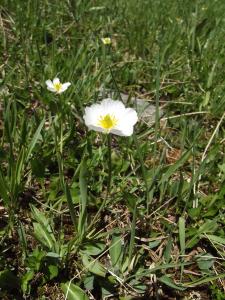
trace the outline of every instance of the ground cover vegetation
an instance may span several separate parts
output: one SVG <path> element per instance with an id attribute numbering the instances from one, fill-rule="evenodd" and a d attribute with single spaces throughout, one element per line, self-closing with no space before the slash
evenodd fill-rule
<path id="1" fill-rule="evenodd" d="M 1 51 L 0 62 L 0 198 L 0 299 L 121 299 L 224 299 L 225 283 L 225 234 L 224 230 L 225 214 L 225 169 L 224 146 L 225 86 L 225 2 L 221 0 L 208 1 L 116 0 L 81 0 L 54 1 L 46 0 L 0 0 Z M 121 94 L 129 96 L 125 106 L 138 111 L 138 119 L 132 135 L 122 136 L 88 130 L 83 118 L 86 108 L 110 96 L 121 101 Z M 155 106 L 154 122 L 150 122 L 137 108 L 137 98 Z M 108 114 L 101 117 L 99 124 L 107 128 L 118 123 L 116 119 Z M 59 77 L 56 87 L 49 81 Z M 59 83 L 72 83 L 63 86 Z"/>

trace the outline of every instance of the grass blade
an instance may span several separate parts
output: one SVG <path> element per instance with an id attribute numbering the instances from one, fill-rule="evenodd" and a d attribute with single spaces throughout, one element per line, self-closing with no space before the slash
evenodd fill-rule
<path id="1" fill-rule="evenodd" d="M 75 213 L 74 206 L 71 195 L 68 185 L 66 183 L 65 188 L 66 197 L 69 209 L 71 217 L 73 223 L 75 228 L 76 228 L 77 224 L 76 223 L 76 217 Z"/>
<path id="2" fill-rule="evenodd" d="M 45 122 L 45 116 L 39 125 L 28 147 L 28 148 L 26 156 L 26 160 L 29 160 L 31 154 L 40 136 L 40 134 Z"/>
<path id="3" fill-rule="evenodd" d="M 80 170 L 79 180 L 80 194 L 80 212 L 78 226 L 78 232 L 81 237 L 82 237 L 85 231 L 86 227 L 86 214 L 87 196 L 87 179 L 86 181 L 87 172 L 85 158 L 82 162 Z"/>

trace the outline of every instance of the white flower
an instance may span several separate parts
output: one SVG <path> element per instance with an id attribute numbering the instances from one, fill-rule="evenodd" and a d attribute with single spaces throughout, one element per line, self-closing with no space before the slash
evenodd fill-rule
<path id="1" fill-rule="evenodd" d="M 94 104 L 89 107 L 85 108 L 84 120 L 86 125 L 90 130 L 94 130 L 99 132 L 108 133 L 112 133 L 121 136 L 128 136 L 132 135 L 133 131 L 133 127 L 139 119 L 135 110 L 131 108 L 125 108 L 124 104 L 120 101 L 107 98 L 102 101 L 102 102 L 98 104 Z"/>
<path id="2" fill-rule="evenodd" d="M 68 82 L 62 84 L 59 79 L 60 78 L 54 78 L 53 81 L 49 80 L 48 80 L 45 82 L 47 86 L 47 89 L 57 94 L 60 94 L 66 90 L 71 84 L 72 83 Z"/>
<path id="3" fill-rule="evenodd" d="M 101 38 L 101 42 L 102 41 L 104 45 L 110 45 L 111 43 L 111 38 L 109 37 L 103 37 L 105 38 Z"/>

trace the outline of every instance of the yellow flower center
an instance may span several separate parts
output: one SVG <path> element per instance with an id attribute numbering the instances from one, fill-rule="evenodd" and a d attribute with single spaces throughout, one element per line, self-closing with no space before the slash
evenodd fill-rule
<path id="1" fill-rule="evenodd" d="M 102 40 L 103 44 L 107 45 L 111 44 L 111 38 L 107 37 L 106 38 L 102 38 Z"/>
<path id="2" fill-rule="evenodd" d="M 62 84 L 60 83 L 55 83 L 54 86 L 55 90 L 58 92 L 61 90 L 62 86 Z"/>
<path id="3" fill-rule="evenodd" d="M 118 121 L 115 117 L 114 115 L 107 114 L 104 116 L 100 116 L 98 124 L 99 125 L 108 132 L 111 130 L 109 129 L 111 129 L 117 125 Z"/>

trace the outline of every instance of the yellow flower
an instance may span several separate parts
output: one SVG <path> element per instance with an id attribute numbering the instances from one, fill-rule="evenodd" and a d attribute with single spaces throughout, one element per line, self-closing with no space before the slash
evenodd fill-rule
<path id="1" fill-rule="evenodd" d="M 111 43 L 111 38 L 109 37 L 103 37 L 105 38 L 101 38 L 101 42 L 102 41 L 104 45 L 110 45 Z"/>

